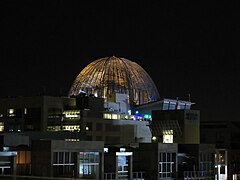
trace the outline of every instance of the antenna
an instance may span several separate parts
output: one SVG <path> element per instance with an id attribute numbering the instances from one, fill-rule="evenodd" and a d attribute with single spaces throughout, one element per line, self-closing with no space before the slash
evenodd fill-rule
<path id="1" fill-rule="evenodd" d="M 191 102 L 191 96 L 189 92 L 188 97 L 188 101 Z"/>

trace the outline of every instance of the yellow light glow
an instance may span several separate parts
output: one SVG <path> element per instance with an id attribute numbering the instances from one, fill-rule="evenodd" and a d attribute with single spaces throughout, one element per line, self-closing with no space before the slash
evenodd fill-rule
<path id="1" fill-rule="evenodd" d="M 3 132 L 4 130 L 4 122 L 0 122 L 0 132 Z"/>
<path id="2" fill-rule="evenodd" d="M 173 143 L 173 135 L 163 135 L 163 143 Z"/>
<path id="3" fill-rule="evenodd" d="M 155 137 L 154 135 L 152 138 L 153 141 L 156 141 L 157 139 L 156 135 Z"/>

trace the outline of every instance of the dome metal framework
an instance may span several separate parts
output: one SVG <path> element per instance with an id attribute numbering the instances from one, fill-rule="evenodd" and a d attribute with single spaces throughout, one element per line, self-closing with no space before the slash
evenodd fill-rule
<path id="1" fill-rule="evenodd" d="M 130 105 L 139 105 L 158 100 L 160 97 L 157 89 L 153 81 L 146 71 L 142 67 L 136 63 L 127 59 L 113 56 L 99 59 L 92 62 L 84 68 L 76 78 L 73 83 L 71 87 L 69 92 L 69 96 L 76 96 L 80 94 L 80 93 L 93 94 L 98 97 L 101 97 L 108 101 L 109 97 L 114 95 L 118 93 L 128 94 L 129 96 Z"/>

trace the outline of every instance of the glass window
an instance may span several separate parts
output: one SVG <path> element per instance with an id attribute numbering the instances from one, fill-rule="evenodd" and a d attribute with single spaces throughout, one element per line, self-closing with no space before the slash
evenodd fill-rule
<path id="1" fill-rule="evenodd" d="M 53 155 L 53 164 L 57 164 L 58 162 L 58 152 L 54 152 Z"/>
<path id="2" fill-rule="evenodd" d="M 64 154 L 63 152 L 59 152 L 59 163 L 61 163 L 61 164 L 65 162 L 63 160 Z"/>
<path id="3" fill-rule="evenodd" d="M 4 122 L 0 122 L 0 132 L 3 132 L 4 130 Z"/>
<path id="4" fill-rule="evenodd" d="M 94 179 L 98 179 L 99 171 L 99 164 L 100 160 L 99 155 L 101 153 L 97 152 L 80 152 L 79 155 L 79 163 L 80 161 L 79 168 L 79 177 L 82 178 L 90 179 L 90 178 Z"/>
<path id="5" fill-rule="evenodd" d="M 111 119 L 111 114 L 104 113 L 103 116 L 104 119 Z"/>
<path id="6" fill-rule="evenodd" d="M 65 162 L 66 164 L 70 163 L 69 154 L 69 152 L 65 152 Z"/>
<path id="7" fill-rule="evenodd" d="M 176 157 L 176 153 L 168 153 L 162 152 L 158 155 L 160 156 L 159 169 L 160 176 L 161 178 L 166 177 L 172 177 L 173 173 L 175 170 L 174 163 L 175 165 Z"/>

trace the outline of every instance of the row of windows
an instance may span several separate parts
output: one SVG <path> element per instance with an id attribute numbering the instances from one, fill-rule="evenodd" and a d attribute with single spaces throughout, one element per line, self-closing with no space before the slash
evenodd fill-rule
<path id="1" fill-rule="evenodd" d="M 79 156 L 80 160 L 80 164 L 81 162 L 84 163 L 99 163 L 99 152 L 80 152 L 79 154 L 80 154 Z"/>
<path id="2" fill-rule="evenodd" d="M 62 113 L 62 110 L 57 108 L 49 108 L 48 111 L 48 118 L 52 119 L 53 118 L 57 118 L 64 117 L 65 120 L 70 119 L 79 119 L 80 117 L 80 110 L 67 110 Z M 26 108 L 22 109 L 10 108 L 8 110 L 7 108 L 6 116 L 9 118 L 13 117 L 22 118 L 24 114 L 25 115 L 32 114 L 37 112 L 39 116 L 41 112 L 41 108 Z M 5 117 L 4 116 L 4 114 L 1 110 L 0 117 L 1 118 Z"/>
<path id="3" fill-rule="evenodd" d="M 66 110 L 62 112 L 62 109 L 54 108 L 49 108 L 48 111 L 48 119 L 61 119 L 62 121 L 75 120 L 79 120 L 80 118 L 80 110 Z M 21 118 L 25 117 L 22 115 L 27 115 L 31 117 L 33 115 L 37 113 L 37 114 L 40 118 L 41 114 L 41 108 L 29 108 L 19 109 L 9 108 L 7 111 L 7 117 L 10 118 Z M 129 119 L 136 120 L 136 117 L 132 115 L 113 114 L 108 113 L 104 113 L 103 116 L 104 119 Z M 0 114 L 0 118 L 3 118 L 4 114 L 2 111 Z M 144 118 L 146 118 L 145 116 Z"/>
<path id="4" fill-rule="evenodd" d="M 160 162 L 174 162 L 176 158 L 176 153 L 160 153 Z"/>
<path id="5" fill-rule="evenodd" d="M 75 155 L 76 156 L 74 152 L 54 152 L 53 155 L 53 163 L 54 165 L 65 164 L 74 164 L 75 160 L 74 157 L 75 159 Z"/>
<path id="6" fill-rule="evenodd" d="M 12 117 L 22 118 L 23 116 L 24 115 L 28 115 L 26 114 L 31 113 L 31 111 L 37 109 L 40 113 L 41 109 L 39 108 L 28 108 L 30 109 L 26 108 L 22 109 L 8 108 L 6 112 L 7 119 L 8 118 L 14 118 Z M 3 118 L 4 117 L 4 113 L 2 110 L 0 113 L 0 118 Z"/>
<path id="7" fill-rule="evenodd" d="M 60 126 L 48 126 L 47 130 L 50 131 L 80 131 L 81 129 L 80 130 L 80 125 L 61 125 L 63 126 L 58 125 Z M 105 127 L 105 131 L 110 132 L 119 132 L 120 130 L 120 126 L 116 125 L 108 124 L 96 123 L 96 131 L 103 131 L 104 129 L 104 125 Z M 89 123 L 86 123 L 86 128 L 85 126 L 86 131 L 91 131 L 93 130 L 93 126 L 91 122 L 87 122 Z"/>

